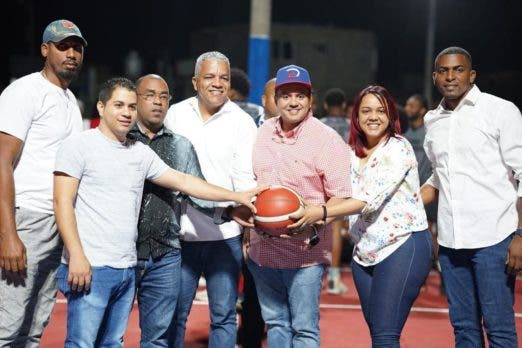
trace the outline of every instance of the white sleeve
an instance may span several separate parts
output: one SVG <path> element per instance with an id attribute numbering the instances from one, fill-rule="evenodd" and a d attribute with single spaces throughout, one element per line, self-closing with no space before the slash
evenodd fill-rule
<path id="1" fill-rule="evenodd" d="M 257 128 L 251 117 L 246 118 L 239 126 L 238 137 L 236 140 L 236 145 L 233 157 L 233 161 L 231 175 L 234 191 L 240 191 L 250 189 L 256 186 L 256 182 L 254 178 L 252 160 L 253 147 L 257 136 Z"/>
<path id="2" fill-rule="evenodd" d="M 8 86 L 0 96 L 0 131 L 11 135 L 23 141 L 25 141 L 28 132 L 35 116 L 35 108 L 34 106 L 37 101 L 32 99 L 30 95 L 29 96 L 30 90 L 26 89 L 24 84 L 15 82 Z"/>
<path id="3" fill-rule="evenodd" d="M 498 110 L 501 121 L 498 125 L 499 129 L 499 144 L 502 156 L 507 166 L 513 170 L 515 178 L 519 183 L 522 178 L 522 116 L 520 110 L 512 103 L 510 102 L 505 104 L 502 108 Z M 522 198 L 522 185 L 519 184 L 518 189 L 518 196 Z"/>

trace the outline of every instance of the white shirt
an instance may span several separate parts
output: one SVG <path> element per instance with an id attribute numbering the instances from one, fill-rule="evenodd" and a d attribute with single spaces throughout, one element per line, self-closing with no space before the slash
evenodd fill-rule
<path id="1" fill-rule="evenodd" d="M 432 163 L 434 173 L 427 183 L 439 190 L 438 223 L 438 241 L 440 245 L 454 249 L 487 247 L 496 244 L 504 239 L 517 228 L 518 218 L 516 207 L 517 196 L 522 196 L 522 186 L 517 187 L 515 179 L 519 179 L 522 172 L 522 116 L 515 104 L 481 91 L 475 85 L 453 111 L 444 109 L 443 102 L 435 109 L 425 115 L 426 136 L 424 146 L 429 159 Z"/>
<path id="2" fill-rule="evenodd" d="M 419 178 L 415 154 L 410 143 L 403 137 L 393 137 L 380 144 L 370 157 L 365 165 L 361 167 L 359 158 L 351 151 L 352 166 L 351 171 L 353 198 L 363 201 L 367 203 L 361 214 L 349 216 L 350 226 L 350 235 L 355 243 L 353 258 L 356 262 L 364 266 L 374 265 L 382 261 L 400 247 L 415 232 L 427 230 L 427 223 L 426 214 L 420 197 Z"/>
<path id="3" fill-rule="evenodd" d="M 253 145 L 256 139 L 257 128 L 252 118 L 233 102 L 227 101 L 218 112 L 211 116 L 208 120 L 204 121 L 200 113 L 196 96 L 170 106 L 165 121 L 165 126 L 174 132 L 184 136 L 191 141 L 197 154 L 203 174 L 208 182 L 235 191 L 241 191 L 255 187 L 255 182 L 252 167 L 252 155 Z M 231 238 L 241 234 L 241 227 L 233 221 L 216 225 L 212 218 L 185 204 L 186 212 L 180 217 L 181 233 L 185 241 L 220 240 Z M 225 206 L 231 203 L 222 202 L 220 206 Z"/>
<path id="4" fill-rule="evenodd" d="M 4 90 L 0 97 L 0 131 L 11 135 L 23 141 L 23 147 L 20 158 L 14 170 L 15 194 L 15 205 L 43 213 L 53 214 L 52 192 L 53 182 L 53 171 L 56 153 L 63 140 L 73 133 L 82 132 L 82 124 L 81 115 L 77 100 L 70 90 L 65 90 L 53 84 L 43 77 L 39 71 L 25 76 L 15 81 Z"/>

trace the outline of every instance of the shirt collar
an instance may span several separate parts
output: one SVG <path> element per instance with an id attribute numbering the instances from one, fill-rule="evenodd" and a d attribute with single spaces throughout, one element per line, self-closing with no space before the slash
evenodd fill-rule
<path id="1" fill-rule="evenodd" d="M 468 91 L 464 97 L 453 111 L 460 109 L 463 105 L 468 104 L 475 105 L 477 102 L 481 94 L 481 92 L 478 87 L 474 84 L 470 90 Z M 444 98 L 440 103 L 438 107 L 439 110 L 450 111 L 444 107 L 445 102 Z"/>
<path id="2" fill-rule="evenodd" d="M 236 104 L 228 99 L 227 100 L 216 113 L 211 116 L 206 122 L 207 122 L 220 116 L 223 114 L 227 113 L 232 111 L 234 107 L 240 108 Z M 194 97 L 189 100 L 189 104 L 197 115 L 198 115 L 201 120 L 203 120 L 199 109 L 198 98 Z"/>
<path id="3" fill-rule="evenodd" d="M 281 115 L 275 118 L 273 134 L 274 134 L 273 139 L 275 141 L 287 144 L 294 144 L 297 140 L 303 129 L 309 120 L 312 116 L 312 112 L 309 113 L 296 127 L 289 131 L 285 133 L 282 129 L 281 124 Z"/>
<path id="4" fill-rule="evenodd" d="M 133 128 L 129 133 L 134 133 L 134 134 L 139 132 L 140 133 L 144 136 L 148 137 L 147 134 L 147 133 L 140 124 L 139 122 L 136 122 L 135 126 Z M 159 132 L 156 133 L 153 139 L 160 137 L 164 135 L 167 136 L 171 136 L 173 133 L 169 130 L 163 125 Z"/>

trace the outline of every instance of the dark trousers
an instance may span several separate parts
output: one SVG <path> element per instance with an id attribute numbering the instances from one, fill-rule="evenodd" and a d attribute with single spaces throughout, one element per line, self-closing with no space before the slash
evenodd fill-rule
<path id="1" fill-rule="evenodd" d="M 242 309 L 241 314 L 241 325 L 238 336 L 240 337 L 242 347 L 247 348 L 261 348 L 264 335 L 265 324 L 261 314 L 261 310 L 253 277 L 248 268 L 246 262 L 243 262 L 242 267 L 242 271 L 244 280 Z"/>

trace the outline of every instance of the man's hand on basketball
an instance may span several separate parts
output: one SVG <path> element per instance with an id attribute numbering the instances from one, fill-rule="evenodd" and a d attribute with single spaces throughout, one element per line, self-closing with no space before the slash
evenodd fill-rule
<path id="1" fill-rule="evenodd" d="M 522 269 L 522 236 L 515 235 L 512 241 L 509 246 L 506 260 L 507 268 L 508 272 L 512 273 L 516 273 Z"/>
<path id="2" fill-rule="evenodd" d="M 27 266 L 27 262 L 26 249 L 23 243 L 20 239 L 16 233 L 13 235 L 3 235 L 0 239 L 0 268 L 1 268 L 8 272 L 20 272 L 25 270 Z"/>
<path id="3" fill-rule="evenodd" d="M 304 228 L 313 224 L 323 224 L 322 218 L 323 216 L 323 211 L 322 207 L 317 205 L 309 204 L 305 202 L 305 207 L 304 211 L 292 215 L 289 217 L 293 220 L 298 220 L 292 224 L 287 226 L 287 228 L 292 229 L 299 229 Z"/>
<path id="4" fill-rule="evenodd" d="M 245 227 L 254 227 L 254 221 L 252 212 L 250 208 L 244 205 L 240 205 L 232 208 L 229 214 L 230 218 L 232 219 L 241 225 Z"/>
<path id="5" fill-rule="evenodd" d="M 69 262 L 69 268 L 68 281 L 70 285 L 72 291 L 76 291 L 80 292 L 89 290 L 91 282 L 92 277 L 92 273 L 91 266 L 89 262 L 83 253 L 75 256 L 71 255 Z"/>

